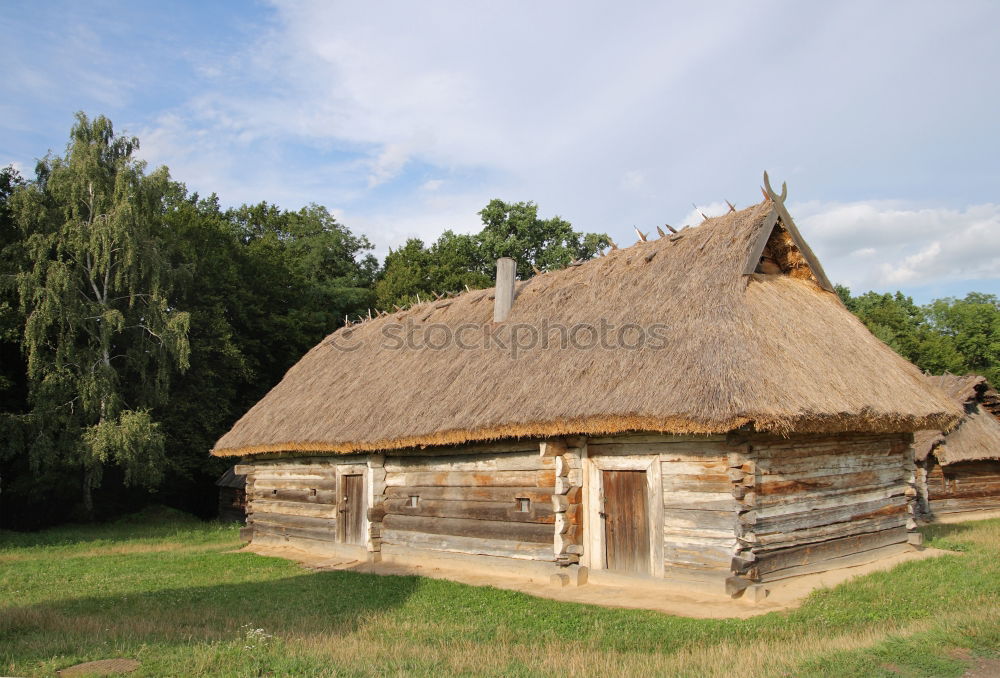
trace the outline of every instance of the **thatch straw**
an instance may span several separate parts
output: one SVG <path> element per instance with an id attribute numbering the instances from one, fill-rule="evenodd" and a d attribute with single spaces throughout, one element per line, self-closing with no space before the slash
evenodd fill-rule
<path id="1" fill-rule="evenodd" d="M 393 323 L 411 322 L 419 329 L 438 322 L 453 329 L 466 322 L 479 329 L 492 327 L 491 290 L 473 291 L 448 300 L 427 303 L 336 332 L 314 348 L 215 445 L 214 455 L 229 456 L 269 452 L 350 452 L 519 437 L 647 431 L 682 434 L 712 434 L 744 427 L 773 432 L 904 432 L 948 426 L 961 412 L 939 392 L 928 388 L 918 370 L 876 339 L 833 295 L 802 276 L 742 274 L 751 247 L 774 205 L 769 202 L 707 221 L 675 235 L 610 252 L 609 256 L 519 282 L 513 309 L 503 325 L 596 323 L 663 325 L 667 349 L 538 348 L 516 357 L 494 347 L 394 350 L 384 346 L 382 332 Z M 354 352 L 342 352 L 330 345 L 330 338 L 361 344 Z"/>
<path id="2" fill-rule="evenodd" d="M 1000 423 L 986 405 L 997 401 L 997 392 L 987 384 L 985 377 L 974 375 L 960 376 L 949 374 L 938 376 L 926 376 L 927 381 L 943 392 L 964 410 L 965 416 L 949 428 L 917 432 L 914 438 L 914 454 L 917 461 L 923 461 L 932 453 L 942 466 L 960 462 L 993 459 L 1000 459 Z"/>

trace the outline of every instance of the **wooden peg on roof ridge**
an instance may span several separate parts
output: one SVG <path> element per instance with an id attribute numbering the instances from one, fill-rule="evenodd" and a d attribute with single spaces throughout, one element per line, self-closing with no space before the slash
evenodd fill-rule
<path id="1" fill-rule="evenodd" d="M 679 231 L 667 223 L 665 226 L 671 233 L 676 233 Z"/>
<path id="2" fill-rule="evenodd" d="M 531 267 L 535 275 L 539 275 L 543 273 L 542 272 L 535 264 L 531 264 Z"/>
<path id="3" fill-rule="evenodd" d="M 619 249 L 617 245 L 614 241 L 614 240 L 609 237 L 608 241 L 612 249 L 613 250 L 617 250 Z"/>
<path id="4" fill-rule="evenodd" d="M 647 235 L 640 231 L 637 227 L 633 227 L 642 242 L 646 242 L 647 240 Z"/>
<path id="5" fill-rule="evenodd" d="M 731 213 L 737 211 L 734 205 L 730 201 L 726 200 L 725 201 L 728 206 Z"/>
<path id="6" fill-rule="evenodd" d="M 661 227 L 657 225 L 656 228 L 658 234 L 661 238 L 666 236 L 666 234 Z"/>

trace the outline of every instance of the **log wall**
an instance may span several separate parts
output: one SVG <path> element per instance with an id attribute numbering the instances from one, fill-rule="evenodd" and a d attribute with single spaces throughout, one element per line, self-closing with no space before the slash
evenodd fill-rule
<path id="1" fill-rule="evenodd" d="M 586 457 L 598 468 L 627 468 L 614 460 L 634 460 L 634 468 L 646 468 L 650 474 L 656 464 L 659 470 L 659 485 L 651 489 L 650 514 L 660 516 L 652 531 L 652 539 L 660 541 L 661 549 L 654 542 L 652 552 L 661 560 L 663 576 L 685 579 L 698 579 L 707 572 L 728 573 L 736 544 L 735 526 L 738 501 L 733 497 L 728 458 L 734 448 L 727 443 L 725 437 L 696 437 L 647 434 L 633 434 L 589 439 Z M 588 541 L 591 549 L 601 549 L 601 535 L 594 533 Z M 590 558 L 591 566 L 601 567 L 604 555 L 597 553 Z M 594 531 L 604 530 L 603 521 L 594 520 L 591 524 Z M 592 503 L 599 501 L 599 487 L 591 490 Z M 591 475 L 591 485 L 599 483 L 599 474 Z M 659 503 L 662 511 L 656 511 L 652 503 Z M 654 566 L 653 573 L 659 575 L 660 569 Z"/>
<path id="2" fill-rule="evenodd" d="M 439 449 L 432 455 L 389 453 L 384 459 L 385 486 L 382 504 L 375 509 L 381 514 L 380 537 L 382 544 L 432 550 L 550 561 L 556 559 L 553 546 L 557 521 L 557 507 L 553 499 L 556 482 L 556 456 L 541 456 L 538 441 L 523 443 L 512 442 L 502 446 Z M 568 518 L 561 510 L 560 527 L 568 520 L 578 520 L 578 513 Z M 559 473 L 570 473 L 560 458 Z"/>
<path id="3" fill-rule="evenodd" d="M 238 466 L 238 473 L 246 474 L 247 524 L 255 541 L 282 541 L 291 538 L 331 544 L 341 542 L 338 532 L 338 474 L 364 474 L 368 484 L 370 474 L 366 472 L 367 456 L 354 455 L 339 457 L 284 458 L 260 460 Z"/>
<path id="4" fill-rule="evenodd" d="M 928 509 L 931 517 L 957 512 L 1000 509 L 1000 461 L 993 460 L 962 462 L 941 466 L 931 455 L 926 462 L 924 480 Z"/>
<path id="5" fill-rule="evenodd" d="M 749 439 L 748 458 L 738 493 L 742 495 L 736 532 L 740 547 L 733 561 L 733 571 L 752 581 L 768 581 L 853 564 L 866 553 L 873 560 L 888 550 L 904 548 L 916 526 L 913 517 L 915 489 L 910 435 L 843 435 L 782 438 L 754 437 Z"/>

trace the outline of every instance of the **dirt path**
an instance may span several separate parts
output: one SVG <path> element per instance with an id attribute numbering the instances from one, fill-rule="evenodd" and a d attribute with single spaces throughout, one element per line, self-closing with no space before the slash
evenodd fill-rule
<path id="1" fill-rule="evenodd" d="M 545 578 L 492 572 L 484 574 L 466 567 L 447 566 L 435 561 L 422 563 L 417 556 L 407 563 L 373 563 L 312 553 L 288 547 L 250 545 L 244 549 L 265 556 L 278 557 L 296 561 L 312 570 L 349 570 L 384 575 L 412 575 L 451 580 L 474 586 L 491 586 L 556 600 L 623 608 L 650 609 L 674 615 L 698 618 L 746 618 L 774 611 L 795 608 L 813 589 L 831 587 L 854 577 L 891 568 L 900 563 L 953 553 L 931 548 L 904 553 L 869 564 L 795 578 L 787 583 L 771 586 L 768 596 L 763 601 L 756 602 L 743 598 L 735 600 L 721 592 L 717 595 L 666 581 L 637 580 L 635 584 L 614 585 L 590 583 L 580 586 L 557 586 Z"/>

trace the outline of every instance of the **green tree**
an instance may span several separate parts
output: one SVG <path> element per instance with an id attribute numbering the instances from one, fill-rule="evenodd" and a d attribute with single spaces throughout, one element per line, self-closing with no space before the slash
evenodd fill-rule
<path id="1" fill-rule="evenodd" d="M 38 164 L 36 179 L 13 193 L 10 203 L 20 234 L 21 271 L 15 276 L 20 305 L 25 318 L 23 346 L 27 358 L 32 422 L 36 432 L 29 449 L 33 467 L 62 463 L 79 469 L 83 511 L 88 518 L 94 514 L 92 491 L 100 482 L 103 469 L 108 463 L 122 468 L 126 484 L 156 485 L 162 472 L 164 441 L 150 410 L 165 401 L 171 373 L 188 367 L 188 314 L 177 309 L 170 300 L 171 271 L 162 250 L 162 214 L 170 181 L 165 167 L 147 175 L 144 164 L 134 158 L 138 139 L 114 134 L 112 123 L 102 115 L 92 120 L 78 112 L 64 157 L 49 155 Z"/>
<path id="2" fill-rule="evenodd" d="M 508 203 L 494 199 L 479 213 L 485 226 L 479 233 L 471 235 L 459 234 L 447 230 L 428 248 L 418 239 L 409 239 L 403 247 L 389 253 L 384 262 L 382 273 L 376 285 L 376 302 L 379 308 L 390 310 L 396 305 L 407 305 L 419 297 L 427 299 L 432 293 L 459 292 L 466 288 L 481 288 L 491 286 L 495 278 L 495 261 L 501 257 L 512 257 L 518 262 L 517 275 L 522 279 L 531 278 L 536 268 L 543 271 L 560 269 L 575 260 L 590 259 L 611 243 L 607 235 L 591 233 L 583 234 L 573 230 L 570 223 L 558 216 L 547 219 L 539 219 L 536 205 L 531 202 Z"/>
<path id="3" fill-rule="evenodd" d="M 925 307 L 930 330 L 940 338 L 939 343 L 947 345 L 947 354 L 952 363 L 946 369 L 983 374 L 993 384 L 1000 384 L 1000 301 L 995 295 L 972 292 L 962 299 L 947 298 L 935 300 Z"/>
<path id="4" fill-rule="evenodd" d="M 607 235 L 590 233 L 584 235 L 573 230 L 569 222 L 557 216 L 547 219 L 539 219 L 537 205 L 532 202 L 507 203 L 495 198 L 479 213 L 485 227 L 479 235 L 483 257 L 491 268 L 498 257 L 512 257 L 518 262 L 517 275 L 523 279 L 531 277 L 534 267 L 544 271 L 562 268 L 574 260 L 590 259 L 611 243 Z"/>

